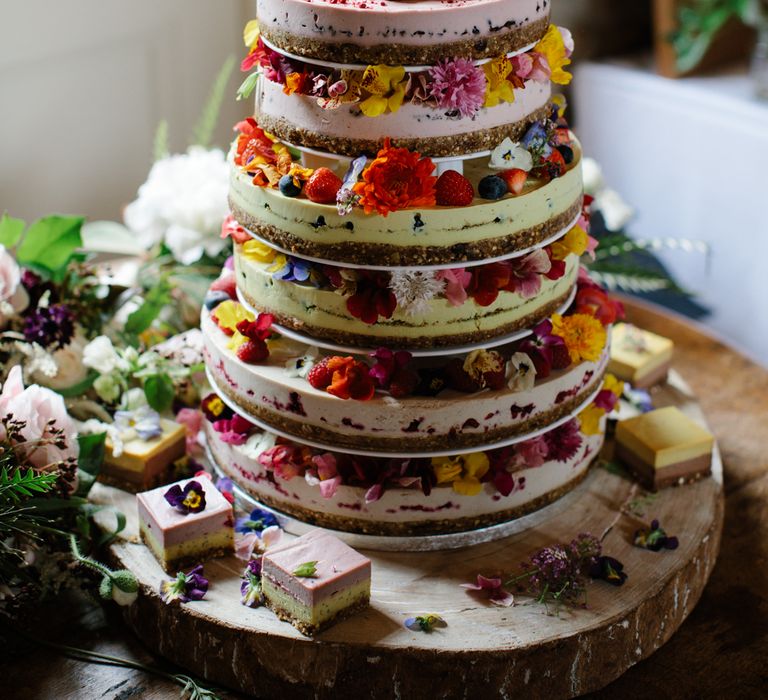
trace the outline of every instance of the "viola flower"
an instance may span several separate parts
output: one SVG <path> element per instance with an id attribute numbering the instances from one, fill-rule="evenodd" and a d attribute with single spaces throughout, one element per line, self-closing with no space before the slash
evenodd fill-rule
<path id="1" fill-rule="evenodd" d="M 269 511 L 259 508 L 255 508 L 246 516 L 238 517 L 235 522 L 235 532 L 245 534 L 260 533 L 269 527 L 280 526 L 277 518 Z"/>
<path id="2" fill-rule="evenodd" d="M 349 214 L 354 206 L 359 202 L 359 196 L 354 191 L 354 186 L 357 182 L 367 163 L 367 157 L 363 155 L 353 160 L 343 178 L 341 187 L 337 193 L 337 210 L 340 216 L 345 216 Z"/>
<path id="3" fill-rule="evenodd" d="M 364 363 L 351 357 L 330 357 L 327 362 L 327 367 L 332 376 L 331 383 L 326 389 L 327 393 L 345 400 L 351 399 L 361 401 L 371 400 L 375 394 L 375 384 L 369 373 L 369 367 Z"/>
<path id="4" fill-rule="evenodd" d="M 360 271 L 355 291 L 348 299 L 346 305 L 349 312 L 355 317 L 370 325 L 375 324 L 380 316 L 387 319 L 391 318 L 397 305 L 397 300 L 395 294 L 389 287 L 389 274 L 382 272 Z"/>
<path id="5" fill-rule="evenodd" d="M 404 148 L 393 148 L 387 137 L 383 148 L 378 152 L 377 156 L 362 173 L 363 181 L 355 184 L 353 190 L 360 198 L 360 203 L 367 215 L 375 211 L 385 217 L 391 212 L 413 207 L 435 205 L 435 186 L 437 178 L 433 174 L 435 166 L 431 159 Z"/>
<path id="6" fill-rule="evenodd" d="M 624 570 L 624 565 L 619 561 L 614 558 L 607 556 L 599 556 L 590 567 L 589 574 L 592 579 L 598 580 L 602 580 L 614 586 L 619 587 L 626 582 L 628 575 Z"/>
<path id="7" fill-rule="evenodd" d="M 389 287 L 394 294 L 397 301 L 397 306 L 405 313 L 411 316 L 416 316 L 426 313 L 429 308 L 429 303 L 444 291 L 445 284 L 434 272 L 415 270 L 396 270 L 391 273 Z"/>
<path id="8" fill-rule="evenodd" d="M 577 313 L 566 317 L 556 314 L 552 316 L 553 334 L 562 338 L 570 356 L 572 363 L 576 364 L 583 361 L 598 362 L 607 341 L 606 331 L 599 320 L 590 315 Z"/>
<path id="9" fill-rule="evenodd" d="M 264 599 L 261 582 L 261 559 L 257 558 L 249 561 L 242 575 L 241 589 L 241 603 L 248 607 L 254 608 L 258 607 L 263 603 Z"/>
<path id="10" fill-rule="evenodd" d="M 160 587 L 161 596 L 163 601 L 168 604 L 177 600 L 183 603 L 194 601 L 202 600 L 207 592 L 209 586 L 209 582 L 203 575 L 203 565 L 197 565 L 192 570 L 187 573 L 179 572 L 174 580 L 168 580 L 161 582 Z"/>
<path id="11" fill-rule="evenodd" d="M 551 270 L 552 264 L 545 250 L 539 249 L 522 258 L 514 259 L 510 262 L 510 279 L 504 290 L 518 293 L 523 299 L 530 299 L 537 295 L 541 289 L 541 278 Z"/>
<path id="12" fill-rule="evenodd" d="M 533 157 L 527 149 L 519 143 L 513 142 L 511 138 L 507 137 L 492 151 L 489 167 L 495 170 L 504 170 L 519 169 L 529 173 L 533 168 Z"/>
<path id="13" fill-rule="evenodd" d="M 425 615 L 407 618 L 404 623 L 405 627 L 413 631 L 420 631 L 430 633 L 436 629 L 446 628 L 448 626 L 446 621 L 438 615 L 434 614 L 427 614 Z"/>
<path id="14" fill-rule="evenodd" d="M 244 229 L 237 221 L 232 214 L 228 214 L 222 223 L 221 232 L 220 236 L 224 239 L 231 237 L 234 242 L 241 245 L 246 243 L 252 240 L 251 236 Z"/>
<path id="15" fill-rule="evenodd" d="M 161 436 L 163 432 L 159 413 L 144 403 L 134 410 L 118 410 L 114 415 L 113 427 L 118 431 L 123 442 L 130 440 L 132 435 L 137 435 L 141 440 L 148 441 Z"/>
<path id="16" fill-rule="evenodd" d="M 467 289 L 472 281 L 472 273 L 462 268 L 450 270 L 440 270 L 435 273 L 435 279 L 445 281 L 444 294 L 451 306 L 458 307 L 462 306 L 468 299 Z"/>
<path id="17" fill-rule="evenodd" d="M 436 99 L 439 108 L 459 112 L 462 117 L 468 118 L 473 116 L 483 105 L 485 98 L 485 76 L 483 70 L 466 58 L 454 58 L 440 61 L 428 70 L 430 80 L 429 89 L 430 96 Z"/>
<path id="18" fill-rule="evenodd" d="M 501 578 L 488 578 L 482 575 L 478 574 L 476 584 L 469 583 L 459 584 L 466 590 L 472 592 L 485 592 L 488 598 L 492 604 L 503 607 L 511 607 L 514 603 L 514 599 L 513 595 L 503 588 L 503 582 Z"/>
<path id="19" fill-rule="evenodd" d="M 268 270 L 272 275 L 273 279 L 289 282 L 304 282 L 308 280 L 310 276 L 311 268 L 310 264 L 306 261 L 288 256 L 278 254 L 275 259 L 274 263 Z"/>
<path id="20" fill-rule="evenodd" d="M 54 350 L 63 348 L 69 344 L 75 333 L 75 320 L 72 311 L 64 304 L 53 304 L 46 307 L 38 307 L 30 313 L 25 319 L 23 331 L 25 339 L 30 343 L 36 343 L 44 348 Z"/>
<path id="21" fill-rule="evenodd" d="M 206 508 L 206 500 L 205 493 L 201 484 L 197 480 L 192 480 L 185 485 L 183 490 L 179 484 L 174 484 L 165 492 L 164 497 L 168 504 L 184 515 L 201 512 Z"/>
<path id="22" fill-rule="evenodd" d="M 201 405 L 201 410 L 208 421 L 212 423 L 220 419 L 225 419 L 231 417 L 232 411 L 221 399 L 216 393 L 211 393 L 202 400 Z"/>
<path id="23" fill-rule="evenodd" d="M 574 457 L 583 443 L 583 439 L 579 429 L 579 420 L 573 419 L 559 427 L 547 432 L 542 436 L 548 447 L 548 459 L 563 463 L 566 462 Z"/>
<path id="24" fill-rule="evenodd" d="M 545 158 L 552 154 L 552 148 L 549 142 L 549 134 L 547 129 L 544 124 L 540 122 L 535 122 L 528 130 L 521 140 L 520 144 L 529 151 L 539 158 Z"/>
<path id="25" fill-rule="evenodd" d="M 286 375 L 290 377 L 306 378 L 312 369 L 318 361 L 320 357 L 320 350 L 316 347 L 310 347 L 302 357 L 288 359 L 285 363 Z"/>
<path id="26" fill-rule="evenodd" d="M 376 117 L 382 115 L 388 110 L 393 113 L 397 112 L 403 103 L 407 85 L 405 70 L 402 66 L 370 65 L 365 70 L 360 81 L 360 88 L 370 95 L 360 103 L 360 109 L 367 117 Z"/>
<path id="27" fill-rule="evenodd" d="M 238 414 L 234 413 L 231 418 L 217 421 L 213 423 L 212 427 L 219 435 L 219 439 L 226 444 L 235 445 L 241 445 L 245 443 L 250 433 L 255 426 L 249 421 Z"/>
<path id="28" fill-rule="evenodd" d="M 505 57 L 499 57 L 483 65 L 482 67 L 486 80 L 486 89 L 483 107 L 494 107 L 503 102 L 513 103 L 515 99 L 514 89 L 525 86 L 523 81 L 514 74 L 512 61 Z"/>
<path id="29" fill-rule="evenodd" d="M 369 356 L 377 362 L 369 371 L 370 376 L 375 380 L 379 388 L 388 390 L 394 374 L 408 367 L 412 359 L 412 354 L 406 351 L 393 351 L 387 348 L 380 348 Z"/>
<path id="30" fill-rule="evenodd" d="M 546 34 L 542 39 L 534 48 L 532 52 L 542 55 L 545 59 L 551 71 L 551 75 L 550 79 L 554 82 L 561 85 L 568 85 L 572 79 L 572 75 L 563 69 L 571 63 L 564 38 L 564 35 L 557 26 L 551 24 Z"/>
<path id="31" fill-rule="evenodd" d="M 636 547 L 647 549 L 651 551 L 658 552 L 663 549 L 674 550 L 678 548 L 679 544 L 678 538 L 674 536 L 669 536 L 661 526 L 658 520 L 654 519 L 651 523 L 649 528 L 640 529 L 635 532 L 633 542 Z"/>
<path id="32" fill-rule="evenodd" d="M 525 339 L 518 347 L 518 351 L 524 353 L 530 357 L 534 364 L 537 376 L 543 379 L 550 375 L 552 367 L 553 353 L 557 347 L 565 345 L 561 337 L 553 333 L 553 325 L 551 320 L 546 320 L 534 328 L 532 335 Z"/>
<path id="33" fill-rule="evenodd" d="M 235 534 L 235 555 L 237 558 L 247 562 L 252 560 L 255 554 L 259 554 L 264 552 L 278 543 L 282 536 L 282 530 L 277 524 L 266 528 L 260 532 L 238 533 Z"/>
<path id="34" fill-rule="evenodd" d="M 509 388 L 515 392 L 522 392 L 531 390 L 535 384 L 537 373 L 535 365 L 528 355 L 519 351 L 511 357 L 507 366 L 507 383 Z"/>

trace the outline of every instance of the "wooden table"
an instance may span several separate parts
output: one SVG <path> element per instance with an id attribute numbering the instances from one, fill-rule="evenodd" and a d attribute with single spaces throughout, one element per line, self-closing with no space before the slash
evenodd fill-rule
<path id="1" fill-rule="evenodd" d="M 719 440 L 725 468 L 726 516 L 720 558 L 698 607 L 663 649 L 593 697 L 600 698 L 718 698 L 765 697 L 768 686 L 768 523 L 768 451 L 763 444 L 768 434 L 768 373 L 689 322 L 633 301 L 627 304 L 631 322 L 672 338 L 676 344 L 675 367 L 694 389 Z M 179 688 L 166 681 L 135 671 L 118 668 L 84 665 L 14 639 L 4 645 L 6 653 L 0 667 L 4 673 L 3 698 L 120 698 L 177 699 Z M 31 627 L 40 637 L 141 661 L 173 671 L 163 660 L 152 657 L 125 627 L 117 609 L 104 609 L 74 596 L 66 604 L 44 607 Z"/>

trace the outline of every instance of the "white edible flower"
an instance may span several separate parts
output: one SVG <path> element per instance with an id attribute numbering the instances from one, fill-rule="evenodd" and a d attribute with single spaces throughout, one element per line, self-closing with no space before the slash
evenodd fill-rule
<path id="1" fill-rule="evenodd" d="M 582 165 L 584 185 L 585 192 L 589 195 L 594 196 L 605 186 L 603 173 L 601 167 L 597 161 L 591 158 L 586 157 L 582 159 Z"/>
<path id="2" fill-rule="evenodd" d="M 537 371 L 532 361 L 528 355 L 524 353 L 516 353 L 510 359 L 508 365 L 508 385 L 511 390 L 517 392 L 529 391 L 534 387 Z"/>
<path id="3" fill-rule="evenodd" d="M 118 378 L 113 374 L 101 374 L 95 381 L 93 387 L 99 397 L 106 403 L 113 403 L 120 397 L 122 389 L 122 385 Z"/>
<path id="4" fill-rule="evenodd" d="M 6 250 L 5 246 L 0 245 L 0 324 L 4 319 L 4 317 L 11 316 L 25 309 L 29 301 L 26 290 L 21 283 L 21 271 L 13 255 Z"/>
<path id="5" fill-rule="evenodd" d="M 108 336 L 101 335 L 96 338 L 85 346 L 83 353 L 83 364 L 87 367 L 93 369 L 103 375 L 109 374 L 121 366 L 121 359 Z"/>
<path id="6" fill-rule="evenodd" d="M 184 154 L 173 155 L 155 162 L 146 181 L 139 189 L 137 199 L 126 207 L 124 218 L 126 226 L 134 232 L 145 250 L 164 241 L 177 261 L 187 265 L 198 261 L 204 253 L 215 255 L 223 249 L 227 242 L 219 237 L 221 223 L 228 213 L 227 199 L 229 170 L 224 153 L 218 149 L 207 149 L 193 146 Z"/>
<path id="7" fill-rule="evenodd" d="M 607 229 L 613 232 L 622 231 L 634 217 L 635 213 L 634 209 L 628 205 L 617 191 L 610 189 L 603 189 L 596 194 L 592 209 L 601 212 Z"/>
<path id="8" fill-rule="evenodd" d="M 241 447 L 243 454 L 250 459 L 257 459 L 262 453 L 276 445 L 277 436 L 271 433 L 263 432 L 254 432 Z"/>
<path id="9" fill-rule="evenodd" d="M 398 307 L 405 313 L 412 316 L 422 314 L 427 311 L 429 302 L 443 292 L 446 284 L 445 280 L 437 279 L 434 272 L 417 270 L 397 270 L 391 273 L 390 288 L 396 298 Z"/>
<path id="10" fill-rule="evenodd" d="M 285 362 L 286 376 L 293 377 L 306 378 L 309 373 L 320 358 L 320 353 L 318 347 L 310 347 L 303 356 L 296 358 L 291 358 Z"/>
<path id="11" fill-rule="evenodd" d="M 519 143 L 513 142 L 508 136 L 492 151 L 489 165 L 490 169 L 501 170 L 519 169 L 529 173 L 533 168 L 533 158 L 530 152 L 523 146 Z"/>

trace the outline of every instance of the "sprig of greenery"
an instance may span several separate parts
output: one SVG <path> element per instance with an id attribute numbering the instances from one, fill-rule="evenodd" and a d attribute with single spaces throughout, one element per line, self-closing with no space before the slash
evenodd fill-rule
<path id="1" fill-rule="evenodd" d="M 5 465 L 0 472 L 0 503 L 12 503 L 17 505 L 28 498 L 49 492 L 53 489 L 58 479 L 58 474 L 54 472 L 46 473 L 36 473 L 31 468 L 25 471 L 21 469 L 12 469 Z"/>
<path id="2" fill-rule="evenodd" d="M 200 118 L 194 129 L 192 137 L 192 144 L 206 148 L 210 147 L 214 131 L 219 118 L 221 108 L 226 92 L 226 88 L 233 71 L 235 64 L 235 57 L 230 55 L 219 72 L 212 87 Z"/>

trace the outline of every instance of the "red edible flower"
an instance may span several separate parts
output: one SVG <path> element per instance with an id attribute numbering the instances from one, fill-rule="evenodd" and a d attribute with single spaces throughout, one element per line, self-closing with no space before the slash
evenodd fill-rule
<path id="1" fill-rule="evenodd" d="M 332 380 L 326 391 L 330 394 L 345 400 L 350 399 L 364 401 L 372 399 L 375 393 L 374 379 L 369 375 L 369 368 L 366 364 L 351 357 L 333 357 L 328 359 L 327 366 L 332 375 Z"/>
<path id="2" fill-rule="evenodd" d="M 347 301 L 347 309 L 355 317 L 370 325 L 376 324 L 378 317 L 391 318 L 397 305 L 397 300 L 395 295 L 389 287 L 389 274 L 381 272 L 361 271 L 356 291 Z"/>

